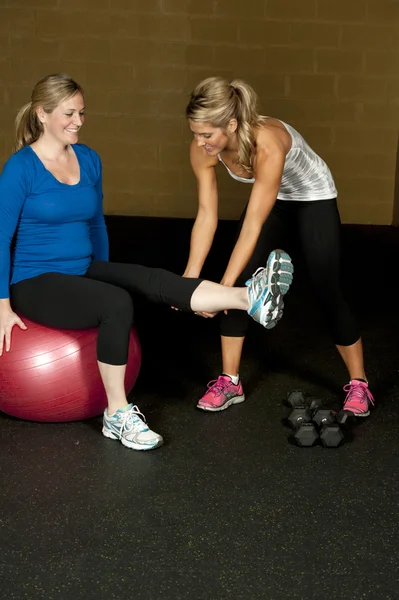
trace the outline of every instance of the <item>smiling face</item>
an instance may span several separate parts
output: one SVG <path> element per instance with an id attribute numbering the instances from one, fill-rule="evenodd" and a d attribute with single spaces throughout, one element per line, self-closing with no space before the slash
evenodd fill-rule
<path id="1" fill-rule="evenodd" d="M 37 115 L 43 126 L 44 131 L 43 135 L 59 142 L 65 145 L 78 143 L 78 133 L 84 122 L 84 100 L 81 93 L 77 92 L 74 96 L 60 103 L 51 113 L 46 113 L 41 106 L 37 110 Z"/>
<path id="2" fill-rule="evenodd" d="M 228 146 L 229 138 L 224 129 L 216 127 L 214 127 L 208 123 L 198 122 L 189 119 L 189 126 L 199 147 L 203 147 L 204 149 L 209 155 L 214 156 L 221 152 Z"/>

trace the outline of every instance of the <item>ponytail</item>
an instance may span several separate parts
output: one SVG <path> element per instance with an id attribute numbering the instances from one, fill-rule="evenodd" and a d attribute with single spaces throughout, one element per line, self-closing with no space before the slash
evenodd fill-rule
<path id="1" fill-rule="evenodd" d="M 14 145 L 14 152 L 16 152 L 22 148 L 32 143 L 38 139 L 43 131 L 42 127 L 32 106 L 32 101 L 20 108 L 15 120 L 16 134 Z"/>
<path id="2" fill-rule="evenodd" d="M 257 109 L 258 99 L 257 95 L 252 87 L 243 81 L 238 79 L 232 81 L 230 84 L 236 95 L 237 99 L 237 119 L 238 125 L 237 129 L 238 147 L 238 155 L 236 161 L 248 174 L 253 174 L 253 161 L 255 153 L 255 128 L 265 120 L 260 116 Z"/>

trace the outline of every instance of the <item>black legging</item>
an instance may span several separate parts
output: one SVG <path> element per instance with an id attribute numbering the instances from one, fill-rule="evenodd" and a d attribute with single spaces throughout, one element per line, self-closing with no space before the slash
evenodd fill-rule
<path id="1" fill-rule="evenodd" d="M 143 295 L 153 302 L 165 303 L 185 311 L 191 311 L 190 302 L 192 295 L 202 279 L 184 278 L 163 269 L 153 268 L 130 264 L 93 261 L 85 275 L 79 276 L 56 273 L 46 273 L 17 283 L 11 286 L 10 295 L 13 309 L 33 321 L 50 327 L 73 330 L 99 327 L 97 346 L 97 357 L 99 361 L 114 365 L 126 364 L 128 355 L 129 334 L 133 321 L 133 306 L 132 295 L 136 293 Z"/>
<path id="2" fill-rule="evenodd" d="M 259 265 L 263 264 L 271 250 L 279 247 L 286 248 L 285 240 L 289 241 L 288 236 L 295 236 L 299 242 L 315 293 L 325 314 L 330 326 L 335 344 L 349 346 L 356 342 L 361 335 L 341 290 L 340 279 L 340 219 L 336 199 L 317 201 L 287 201 L 277 200 L 263 227 L 253 255 L 243 272 L 237 280 L 236 285 L 243 285 Z M 221 335 L 231 337 L 243 337 L 246 333 L 248 322 L 247 314 L 242 311 L 230 310 L 227 315 L 221 314 Z M 245 214 L 245 210 L 240 221 L 238 234 L 241 229 Z"/>

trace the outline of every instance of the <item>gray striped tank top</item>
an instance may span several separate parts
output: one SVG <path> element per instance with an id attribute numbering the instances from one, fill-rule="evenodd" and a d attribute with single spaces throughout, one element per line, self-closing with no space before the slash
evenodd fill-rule
<path id="1" fill-rule="evenodd" d="M 331 172 L 326 163 L 314 152 L 301 135 L 291 126 L 280 120 L 290 134 L 292 139 L 292 145 L 286 157 L 281 184 L 278 194 L 277 199 L 281 200 L 296 201 L 311 201 L 329 199 L 337 197 L 337 192 Z M 243 178 L 236 175 L 230 170 L 218 154 L 218 159 L 226 168 L 231 176 L 238 181 L 248 183 L 254 183 L 255 178 Z"/>

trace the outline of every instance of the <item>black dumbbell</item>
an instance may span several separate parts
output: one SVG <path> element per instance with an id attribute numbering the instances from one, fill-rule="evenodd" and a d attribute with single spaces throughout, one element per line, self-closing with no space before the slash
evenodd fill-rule
<path id="1" fill-rule="evenodd" d="M 313 422 L 304 422 L 298 426 L 293 435 L 292 438 L 295 444 L 301 447 L 310 447 L 314 445 L 319 438 L 319 435 L 315 426 Z"/>
<path id="2" fill-rule="evenodd" d="M 316 412 L 317 411 L 324 408 L 324 404 L 322 400 L 315 398 L 309 402 L 309 409 L 312 415 L 314 415 Z"/>
<path id="3" fill-rule="evenodd" d="M 358 424 L 358 420 L 352 412 L 347 410 L 340 410 L 335 416 L 335 420 L 340 426 L 343 432 L 345 438 L 345 442 L 354 441 L 354 427 Z"/>
<path id="4" fill-rule="evenodd" d="M 340 426 L 346 430 L 349 430 L 353 428 L 356 424 L 356 419 L 355 415 L 351 411 L 345 410 L 340 410 L 335 416 L 335 420 Z"/>
<path id="5" fill-rule="evenodd" d="M 287 400 L 283 403 L 292 408 L 306 406 L 308 406 L 311 411 L 315 411 L 317 408 L 321 408 L 323 406 L 323 402 L 318 399 L 307 400 L 301 390 L 294 390 L 288 395 Z"/>
<path id="6" fill-rule="evenodd" d="M 298 405 L 292 410 L 287 419 L 289 424 L 293 429 L 297 428 L 300 424 L 311 421 L 313 416 L 306 405 Z"/>
<path id="7" fill-rule="evenodd" d="M 291 437 L 291 441 L 302 447 L 309 447 L 314 445 L 319 436 L 315 425 L 311 421 L 311 413 L 306 405 L 298 405 L 293 410 L 288 417 L 287 421 L 294 431 L 293 435 Z"/>
<path id="8" fill-rule="evenodd" d="M 312 419 L 316 424 L 319 430 L 320 441 L 324 447 L 338 447 L 344 440 L 344 435 L 341 429 L 340 424 L 336 422 L 334 414 L 332 410 L 319 408 L 315 412 L 312 417 Z"/>
<path id="9" fill-rule="evenodd" d="M 306 403 L 303 392 L 299 390 L 294 390 L 289 394 L 285 403 L 287 405 L 292 408 L 294 408 L 297 406 L 304 406 L 307 404 Z"/>
<path id="10" fill-rule="evenodd" d="M 352 426 L 353 422 L 350 417 L 351 414 L 348 410 L 344 416 L 343 411 L 338 415 L 334 411 L 323 408 L 324 404 L 322 400 L 314 399 L 310 404 L 309 408 L 312 413 L 312 418 L 316 423 L 318 427 L 321 443 L 326 447 L 337 447 L 343 442 L 345 437 L 342 429 L 348 429 Z"/>
<path id="11" fill-rule="evenodd" d="M 290 437 L 290 441 L 302 447 L 308 447 L 313 446 L 319 437 L 315 425 L 311 423 L 312 413 L 315 407 L 307 402 L 302 391 L 300 390 L 294 390 L 289 394 L 285 403 L 293 409 L 286 420 L 285 423 L 289 425 L 294 431 L 293 435 Z"/>

